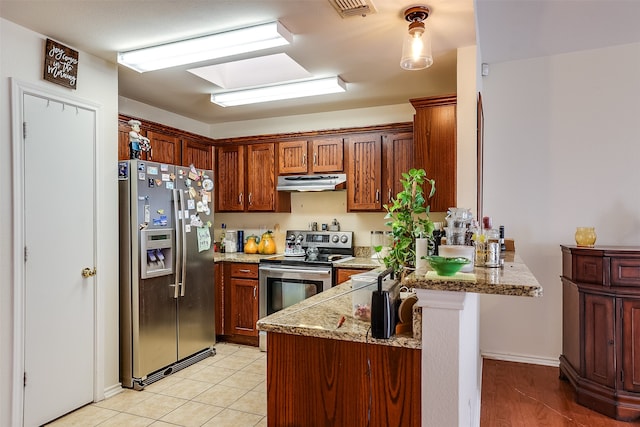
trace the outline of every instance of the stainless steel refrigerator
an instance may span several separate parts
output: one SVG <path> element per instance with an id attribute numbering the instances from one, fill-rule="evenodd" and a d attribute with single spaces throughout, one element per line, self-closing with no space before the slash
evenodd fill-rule
<path id="1" fill-rule="evenodd" d="M 140 389 L 176 371 L 214 354 L 215 335 L 214 314 L 214 272 L 212 239 L 214 190 L 212 171 L 137 160 L 119 161 L 120 251 L 120 376 L 123 387 Z"/>

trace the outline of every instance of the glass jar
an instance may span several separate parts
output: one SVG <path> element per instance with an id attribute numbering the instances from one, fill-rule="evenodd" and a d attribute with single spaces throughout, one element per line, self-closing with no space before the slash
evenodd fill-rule
<path id="1" fill-rule="evenodd" d="M 594 227 L 577 227 L 575 235 L 575 239 L 577 246 L 582 247 L 594 247 L 596 240 L 596 235 Z"/>

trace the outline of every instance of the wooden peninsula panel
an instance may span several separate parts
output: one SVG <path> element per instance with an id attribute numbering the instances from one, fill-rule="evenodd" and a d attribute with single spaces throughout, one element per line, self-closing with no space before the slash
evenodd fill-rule
<path id="1" fill-rule="evenodd" d="M 298 426 L 411 427 L 421 425 L 420 395 L 421 379 L 421 351 L 417 349 L 268 332 L 267 341 L 268 427 Z"/>

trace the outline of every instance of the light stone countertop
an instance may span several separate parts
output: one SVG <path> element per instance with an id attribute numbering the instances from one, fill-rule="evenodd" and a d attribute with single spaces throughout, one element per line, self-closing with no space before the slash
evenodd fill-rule
<path id="1" fill-rule="evenodd" d="M 353 342 L 366 342 L 376 344 L 417 349 L 421 349 L 421 340 L 413 338 L 412 334 L 393 335 L 390 339 L 372 339 L 370 331 L 370 323 L 356 319 L 352 314 L 352 286 L 350 280 L 305 300 L 259 320 L 257 324 L 259 330 L 263 331 L 341 340 Z M 338 329 L 337 325 L 342 315 L 345 315 L 345 323 Z"/>
<path id="2" fill-rule="evenodd" d="M 412 273 L 403 280 L 403 284 L 411 288 L 421 289 L 488 294 L 533 297 L 540 297 L 543 293 L 543 288 L 519 256 L 513 252 L 507 252 L 504 256 L 504 268 L 475 267 L 473 273 L 459 273 L 451 277 L 439 276 L 427 271 L 427 275 L 419 277 Z"/>
<path id="3" fill-rule="evenodd" d="M 227 262 L 250 263 L 259 263 L 261 259 L 267 258 L 269 257 L 278 256 L 278 254 L 272 254 L 268 255 L 260 254 L 247 254 L 242 252 L 230 253 L 226 253 L 214 252 L 213 262 L 221 262 L 225 261 Z"/>
<path id="4" fill-rule="evenodd" d="M 351 280 L 271 315 L 259 320 L 257 324 L 259 330 L 290 334 L 359 342 L 370 342 L 378 344 L 418 349 L 421 348 L 420 332 L 415 323 L 421 323 L 420 311 L 414 306 L 414 326 L 416 338 L 410 335 L 393 335 L 389 340 L 372 339 L 370 336 L 369 323 L 355 319 L 352 315 Z M 533 297 L 542 296 L 542 287 L 521 259 L 514 252 L 506 252 L 504 268 L 476 267 L 473 273 L 449 277 L 437 276 L 433 278 L 424 276 L 418 279 L 413 273 L 403 280 L 403 285 L 417 289 L 423 289 Z M 335 328 L 342 314 L 347 319 L 340 328 Z"/>

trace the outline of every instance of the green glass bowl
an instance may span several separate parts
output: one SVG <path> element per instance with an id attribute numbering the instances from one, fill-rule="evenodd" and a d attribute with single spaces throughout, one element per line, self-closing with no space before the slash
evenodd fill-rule
<path id="1" fill-rule="evenodd" d="M 452 276 L 456 274 L 464 265 L 468 264 L 472 261 L 469 258 L 457 257 L 427 256 L 422 257 L 427 260 L 432 268 L 435 270 L 438 275 L 443 276 Z"/>

